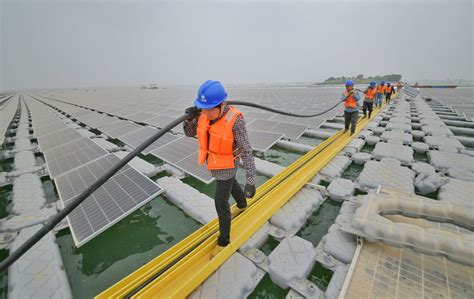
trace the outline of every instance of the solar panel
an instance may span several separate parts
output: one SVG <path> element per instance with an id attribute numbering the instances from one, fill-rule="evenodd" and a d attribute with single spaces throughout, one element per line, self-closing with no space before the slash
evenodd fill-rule
<path id="1" fill-rule="evenodd" d="M 100 131 L 113 138 L 117 138 L 124 135 L 128 134 L 141 128 L 142 128 L 142 126 L 128 121 L 118 121 L 120 122 L 115 122 L 107 125 L 101 126 Z"/>
<path id="2" fill-rule="evenodd" d="M 45 125 L 37 126 L 35 123 L 34 130 L 34 135 L 37 137 L 43 136 L 62 129 L 66 128 L 66 126 L 62 121 L 54 119 L 49 124 Z"/>
<path id="3" fill-rule="evenodd" d="M 198 161 L 197 156 L 198 145 L 196 139 L 183 137 L 152 151 L 151 154 L 172 165 L 176 166 L 197 179 L 207 184 L 209 184 L 213 179 L 207 170 L 206 166 L 199 166 L 197 162 Z"/>
<path id="4" fill-rule="evenodd" d="M 155 117 L 157 115 L 147 113 L 145 112 L 139 112 L 128 116 L 127 119 L 128 119 L 139 122 L 144 122 L 148 119 Z"/>
<path id="5" fill-rule="evenodd" d="M 198 147 L 196 139 L 192 138 L 181 138 L 168 144 L 164 146 L 154 150 L 150 153 L 171 164 L 175 164 L 197 151 Z"/>
<path id="6" fill-rule="evenodd" d="M 276 121 L 279 122 L 283 122 L 292 123 L 298 118 L 294 117 L 285 115 L 276 115 L 269 119 L 270 120 Z"/>
<path id="7" fill-rule="evenodd" d="M 87 125 L 93 128 L 99 128 L 108 124 L 113 124 L 111 123 L 119 122 L 119 119 L 103 114 L 101 114 L 101 116 L 97 118 L 92 119 L 87 121 L 86 122 Z"/>
<path id="8" fill-rule="evenodd" d="M 260 119 L 267 120 L 273 117 L 274 117 L 275 114 L 264 112 L 259 112 L 249 111 L 251 112 L 246 112 L 244 113 L 244 117 L 247 117 L 255 119 Z"/>
<path id="9" fill-rule="evenodd" d="M 92 111 L 90 110 L 78 107 L 71 106 L 72 108 L 73 109 L 68 109 L 68 114 L 74 117 L 82 116 L 83 115 L 88 114 Z"/>
<path id="10" fill-rule="evenodd" d="M 176 119 L 177 118 L 165 115 L 159 115 L 152 118 L 146 120 L 145 123 L 155 126 L 159 128 L 163 128 L 164 127 Z"/>
<path id="11" fill-rule="evenodd" d="M 158 195 L 164 190 L 148 178 L 133 168 L 126 164 L 124 167 L 106 182 L 74 210 L 67 218 L 76 247 L 81 246 Z M 65 206 L 100 177 L 121 160 L 112 153 L 97 160 L 90 162 L 82 167 L 67 173 L 55 179 L 55 181 L 61 201 Z"/>
<path id="12" fill-rule="evenodd" d="M 83 137 L 53 148 L 43 153 L 46 161 L 50 176 L 50 177 L 54 178 L 68 171 L 78 167 L 88 162 L 105 155 L 109 153 L 90 139 L 86 137 Z"/>
<path id="13" fill-rule="evenodd" d="M 198 153 L 196 152 L 185 158 L 176 164 L 176 166 L 197 179 L 207 184 L 209 184 L 215 179 L 211 177 L 211 176 L 207 167 L 205 164 L 201 165 L 198 165 Z"/>
<path id="14" fill-rule="evenodd" d="M 271 133 L 267 132 L 255 131 L 247 130 L 250 143 L 253 149 L 259 151 L 264 152 L 268 150 L 270 148 L 279 140 L 283 137 L 283 135 L 278 133 Z"/>
<path id="15" fill-rule="evenodd" d="M 96 118 L 100 118 L 102 114 L 96 112 L 90 111 L 89 112 L 89 113 L 74 117 L 78 120 L 83 123 L 87 123 L 88 121 Z"/>
<path id="16" fill-rule="evenodd" d="M 83 137 L 82 135 L 72 128 L 67 127 L 61 130 L 57 131 L 50 134 L 39 137 L 38 140 L 39 146 L 42 152 L 44 152 L 55 147 L 79 138 Z"/>
<path id="17" fill-rule="evenodd" d="M 119 138 L 126 144 L 134 148 L 138 147 L 139 145 L 158 132 L 158 130 L 153 128 L 147 127 L 142 127 L 140 129 Z M 173 141 L 181 137 L 167 133 L 166 133 L 156 141 L 149 146 L 142 152 L 146 155 L 155 149 L 160 147 Z"/>
<path id="18" fill-rule="evenodd" d="M 319 118 L 300 118 L 296 119 L 293 123 L 295 124 L 306 125 L 314 129 L 318 128 L 320 125 L 321 124 L 326 121 L 326 118 L 321 118 L 317 117 Z"/>
<path id="19" fill-rule="evenodd" d="M 308 126 L 301 125 L 288 123 L 278 123 L 275 127 L 270 130 L 270 132 L 280 133 L 284 135 L 288 138 L 297 139 L 307 130 Z"/>
<path id="20" fill-rule="evenodd" d="M 251 130 L 260 131 L 266 132 L 271 130 L 273 128 L 278 124 L 278 122 L 267 120 L 257 119 L 251 122 L 252 123 L 247 124 L 247 129 Z"/>
<path id="21" fill-rule="evenodd" d="M 403 92 L 408 95 L 414 98 L 415 97 L 421 92 L 415 88 L 411 87 L 412 86 L 405 85 L 404 89 L 403 87 Z"/>

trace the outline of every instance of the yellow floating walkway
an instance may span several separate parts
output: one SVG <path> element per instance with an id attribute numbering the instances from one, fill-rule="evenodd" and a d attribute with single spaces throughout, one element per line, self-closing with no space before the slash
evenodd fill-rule
<path id="1" fill-rule="evenodd" d="M 249 207 L 232 220 L 231 237 L 231 243 L 216 255 L 216 245 L 218 234 L 218 222 L 216 218 L 202 227 L 165 252 L 100 294 L 95 298 L 184 298 L 194 290 L 250 238 L 264 223 L 303 187 L 309 181 L 362 130 L 369 121 L 366 117 L 358 120 L 356 133 L 352 136 L 338 132 L 290 165 L 277 175 L 271 178 L 258 188 L 256 195 L 248 201 Z M 374 109 L 373 116 L 375 117 L 381 109 Z M 235 204 L 231 209 L 235 212 Z"/>

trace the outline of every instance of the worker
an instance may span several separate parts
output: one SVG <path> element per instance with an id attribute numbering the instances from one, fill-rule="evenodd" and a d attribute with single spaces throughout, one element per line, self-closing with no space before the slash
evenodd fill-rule
<path id="1" fill-rule="evenodd" d="M 344 101 L 344 111 L 345 127 L 344 134 L 348 131 L 350 125 L 350 135 L 353 135 L 355 131 L 358 118 L 359 104 L 360 97 L 354 89 L 353 82 L 349 79 L 345 84 L 346 89 L 342 95 L 340 100 Z"/>
<path id="2" fill-rule="evenodd" d="M 382 104 L 383 99 L 385 91 L 385 81 L 381 81 L 379 85 L 377 86 L 376 95 L 375 106 L 380 108 Z"/>
<path id="3" fill-rule="evenodd" d="M 385 96 L 387 105 L 390 102 L 391 96 L 393 92 L 393 87 L 390 82 L 387 82 L 386 85 Z"/>
<path id="4" fill-rule="evenodd" d="M 396 91 L 397 97 L 399 96 L 401 91 L 402 91 L 402 83 L 399 81 L 398 80 L 397 87 Z"/>
<path id="5" fill-rule="evenodd" d="M 200 86 L 193 107 L 189 107 L 185 111 L 189 116 L 184 123 L 184 131 L 187 137 L 197 136 L 199 146 L 198 161 L 200 165 L 207 163 L 207 167 L 211 174 L 217 181 L 214 198 L 216 211 L 218 216 L 220 234 L 217 241 L 218 251 L 230 243 L 231 213 L 228 200 L 231 193 L 237 205 L 238 212 L 243 211 L 247 206 L 246 198 L 251 198 L 256 194 L 255 182 L 256 168 L 242 112 L 226 103 L 227 94 L 223 86 L 219 81 L 208 80 Z M 244 192 L 236 179 L 237 162 L 240 158 L 246 171 L 246 183 Z"/>
<path id="6" fill-rule="evenodd" d="M 374 101 L 376 94 L 376 82 L 372 81 L 367 89 L 364 91 L 365 97 L 363 104 L 363 113 L 365 118 L 367 115 L 367 109 L 368 111 L 368 119 L 370 119 L 372 114 Z"/>

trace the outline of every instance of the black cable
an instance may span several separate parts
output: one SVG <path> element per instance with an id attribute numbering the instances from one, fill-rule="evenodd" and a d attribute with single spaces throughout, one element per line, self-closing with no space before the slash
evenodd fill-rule
<path id="1" fill-rule="evenodd" d="M 108 180 L 112 176 L 136 156 L 154 142 L 166 133 L 192 115 L 184 114 L 170 123 L 137 147 L 120 161 L 106 173 L 84 191 L 62 210 L 50 218 L 37 232 L 21 245 L 18 249 L 13 252 L 4 260 L 0 264 L 0 272 L 4 271 L 17 260 L 58 224 L 81 203 Z M 297 117 L 314 117 L 325 113 L 337 107 L 342 101 L 320 113 L 309 115 L 300 115 L 278 110 L 268 107 L 252 103 L 239 101 L 229 101 L 228 104 L 249 106 L 269 111 L 280 114 Z"/>
<path id="2" fill-rule="evenodd" d="M 306 115 L 297 114 L 283 111 L 268 107 L 253 103 L 240 101 L 228 101 L 227 103 L 230 105 L 242 105 L 256 108 L 268 111 L 279 114 L 296 117 L 303 118 L 307 118 L 319 116 L 324 114 L 330 111 L 335 108 L 343 102 L 344 101 L 340 101 L 336 104 L 325 110 L 316 114 Z"/>

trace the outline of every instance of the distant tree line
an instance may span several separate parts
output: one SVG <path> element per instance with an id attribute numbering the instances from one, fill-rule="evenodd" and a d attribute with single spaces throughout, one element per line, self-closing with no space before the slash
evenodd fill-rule
<path id="1" fill-rule="evenodd" d="M 357 76 L 347 77 L 343 76 L 339 77 L 330 77 L 323 82 L 319 83 L 315 83 L 315 85 L 338 84 L 344 84 L 347 80 L 351 80 L 356 84 L 360 84 L 369 83 L 372 81 L 381 82 L 379 81 L 385 80 L 383 81 L 397 82 L 401 80 L 402 76 L 399 74 L 381 75 L 365 77 L 364 76 L 363 74 L 358 74 Z"/>

